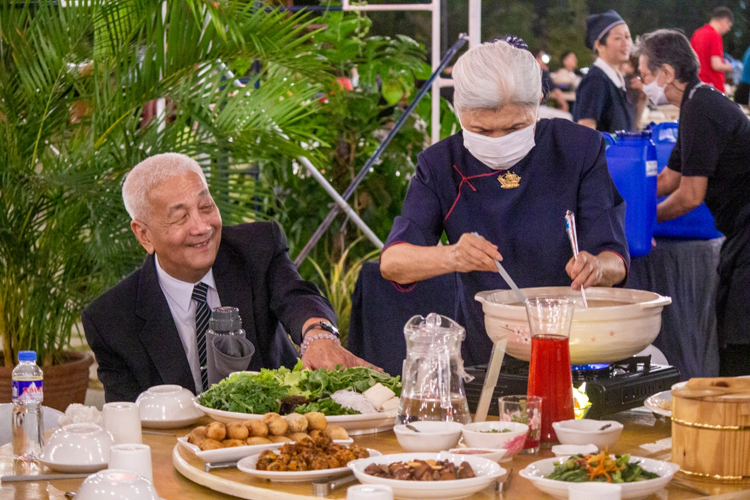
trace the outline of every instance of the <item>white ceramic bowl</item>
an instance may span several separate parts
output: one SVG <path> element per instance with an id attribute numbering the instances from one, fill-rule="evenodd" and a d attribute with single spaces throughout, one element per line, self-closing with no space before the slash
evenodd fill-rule
<path id="1" fill-rule="evenodd" d="M 396 425 L 393 429 L 401 446 L 405 451 L 418 452 L 437 452 L 447 450 L 456 446 L 461 436 L 463 424 L 456 422 L 434 421 L 416 421 L 409 424 L 420 431 L 416 432 L 405 427 L 407 425 Z"/>
<path id="2" fill-rule="evenodd" d="M 75 472 L 79 473 L 94 472 L 106 468 L 110 458 L 110 448 L 114 443 L 111 434 L 98 425 L 90 423 L 80 423 L 67 425 L 55 431 L 50 437 L 39 460 L 49 467 L 62 472 Z"/>
<path id="3" fill-rule="evenodd" d="M 193 424 L 205 415 L 194 404 L 195 397 L 189 390 L 178 385 L 159 385 L 150 388 L 138 396 L 136 400 L 140 411 L 141 422 L 144 427 L 161 428 L 178 428 Z"/>
<path id="4" fill-rule="evenodd" d="M 645 291 L 617 288 L 592 287 L 586 291 L 588 301 L 615 301 L 623 304 L 609 307 L 576 308 L 571 326 L 570 349 L 571 363 L 575 365 L 619 361 L 640 352 L 653 342 L 660 330 L 662 308 L 671 303 L 671 298 Z M 482 303 L 487 333 L 494 343 L 507 336 L 507 353 L 515 358 L 528 361 L 531 353 L 530 332 L 525 308 L 511 290 L 491 290 L 476 294 L 475 299 Z M 555 287 L 526 288 L 522 290 L 527 298 L 547 297 L 570 298 L 580 301 L 580 293 L 563 286 Z"/>
<path id="5" fill-rule="evenodd" d="M 450 453 L 465 456 L 474 456 L 488 459 L 498 463 L 500 463 L 506 454 L 506 449 L 473 448 L 467 448 L 453 448 L 449 450 Z"/>
<path id="6" fill-rule="evenodd" d="M 500 461 L 504 462 L 508 461 L 523 449 L 529 429 L 528 425 L 516 422 L 494 421 L 472 423 L 464 425 L 463 432 L 463 441 L 466 446 L 472 448 L 482 448 L 503 449 L 507 451 Z"/>
<path id="7" fill-rule="evenodd" d="M 659 478 L 652 479 L 630 483 L 621 483 L 622 500 L 628 500 L 645 498 L 665 487 L 679 469 L 679 465 L 673 463 L 631 456 L 630 462 L 637 462 L 644 470 L 658 474 Z M 531 481 L 540 490 L 560 499 L 568 499 L 568 486 L 572 483 L 545 478 L 554 471 L 555 464 L 559 462 L 560 458 L 549 458 L 532 463 L 520 472 L 521 476 Z"/>
<path id="8" fill-rule="evenodd" d="M 104 498 L 108 500 L 160 500 L 151 482 L 144 478 L 128 471 L 113 469 L 107 469 L 90 476 L 85 480 L 76 493 L 76 500 L 100 500 Z"/>
<path id="9" fill-rule="evenodd" d="M 388 486 L 392 489 L 395 498 L 412 500 L 417 499 L 454 499 L 465 498 L 486 488 L 500 477 L 506 474 L 505 470 L 496 463 L 481 457 L 455 455 L 447 452 L 437 453 L 407 453 L 386 455 L 357 460 L 349 462 L 348 466 L 360 482 L 364 484 L 377 484 Z M 449 460 L 457 466 L 464 462 L 469 462 L 475 474 L 474 478 L 445 481 L 418 481 L 400 480 L 381 478 L 367 474 L 363 471 L 371 464 L 390 464 L 396 462 L 408 462 L 414 460 Z"/>
<path id="10" fill-rule="evenodd" d="M 617 421 L 582 419 L 578 420 L 573 419 L 553 423 L 552 425 L 557 437 L 561 444 L 570 445 L 582 445 L 591 444 L 596 445 L 599 450 L 603 450 L 608 447 L 612 447 L 617 442 L 623 429 L 623 425 Z M 606 425 L 610 425 L 605 430 L 599 430 Z"/>
<path id="11" fill-rule="evenodd" d="M 598 446 L 591 444 L 584 445 L 558 445 L 552 446 L 551 450 L 555 455 L 557 457 L 567 457 L 573 455 L 582 454 L 580 455 L 594 454 L 598 452 Z"/>

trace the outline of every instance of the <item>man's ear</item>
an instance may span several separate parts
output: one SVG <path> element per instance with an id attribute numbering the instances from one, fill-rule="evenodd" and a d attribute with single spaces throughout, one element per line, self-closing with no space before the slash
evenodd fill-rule
<path id="1" fill-rule="evenodd" d="M 131 228 L 139 242 L 149 254 L 154 253 L 154 247 L 151 241 L 149 231 L 147 226 L 142 222 L 138 220 L 131 220 Z"/>
<path id="2" fill-rule="evenodd" d="M 668 64 L 664 64 L 661 69 L 664 74 L 665 78 L 664 85 L 668 85 L 676 81 L 676 75 L 674 67 Z"/>

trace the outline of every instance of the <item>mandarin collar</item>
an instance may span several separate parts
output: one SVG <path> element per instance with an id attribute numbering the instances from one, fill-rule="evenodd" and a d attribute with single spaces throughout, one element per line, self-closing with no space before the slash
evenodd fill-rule
<path id="1" fill-rule="evenodd" d="M 601 58 L 597 57 L 593 64 L 602 70 L 607 76 L 615 85 L 617 87 L 621 89 L 626 89 L 625 81 L 621 73 L 613 68 L 609 65 Z"/>

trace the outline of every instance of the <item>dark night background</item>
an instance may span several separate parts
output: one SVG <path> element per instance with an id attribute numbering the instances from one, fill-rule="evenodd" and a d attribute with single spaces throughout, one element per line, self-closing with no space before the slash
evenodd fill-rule
<path id="1" fill-rule="evenodd" d="M 638 35 L 661 28 L 679 28 L 689 37 L 698 28 L 709 21 L 711 13 L 715 7 L 726 6 L 733 10 L 735 17 L 734 27 L 724 38 L 725 52 L 740 60 L 750 43 L 750 2 L 743 0 L 724 1 L 718 0 L 482 0 L 482 39 L 489 40 L 500 34 L 512 34 L 520 36 L 532 47 L 545 49 L 552 57 L 550 65 L 553 70 L 559 66 L 559 58 L 567 49 L 576 52 L 581 67 L 591 64 L 592 54 L 584 47 L 585 21 L 589 13 L 599 13 L 613 8 L 625 19 L 634 38 Z M 387 35 L 403 34 L 414 38 L 425 45 L 429 55 L 430 45 L 431 20 L 429 12 L 367 12 L 373 23 L 372 34 Z M 444 52 L 457 38 L 460 32 L 468 32 L 468 0 L 443 0 L 443 34 L 441 44 Z M 401 0 L 370 0 L 369 4 L 422 3 L 427 1 Z M 320 5 L 319 0 L 294 0 L 294 5 Z"/>

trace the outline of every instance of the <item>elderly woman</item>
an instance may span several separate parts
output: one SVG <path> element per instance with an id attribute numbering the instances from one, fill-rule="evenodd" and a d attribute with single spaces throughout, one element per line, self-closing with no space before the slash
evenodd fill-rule
<path id="1" fill-rule="evenodd" d="M 750 375 L 750 253 L 750 123 L 739 107 L 722 93 L 699 80 L 699 60 L 683 33 L 672 30 L 660 30 L 643 36 L 639 49 L 639 66 L 645 94 L 656 104 L 669 103 L 680 108 L 679 135 L 666 168 L 658 175 L 657 190 L 659 196 L 670 195 L 657 206 L 657 218 L 660 222 L 678 217 L 692 210 L 704 201 L 714 217 L 716 226 L 726 237 L 721 249 L 718 269 L 719 275 L 716 308 L 720 353 L 720 375 L 725 376 Z"/>
<path id="2" fill-rule="evenodd" d="M 537 120 L 537 110 L 542 95 L 540 67 L 531 53 L 501 41 L 476 46 L 460 58 L 453 69 L 455 108 L 464 130 L 420 153 L 417 169 L 404 202 L 402 215 L 396 218 L 381 258 L 381 274 L 406 290 L 416 282 L 447 273 L 458 272 L 458 297 L 455 318 L 466 327 L 470 341 L 464 343 L 463 357 L 469 365 L 487 362 L 492 345 L 485 332 L 481 307 L 473 298 L 481 290 L 508 288 L 496 270 L 494 260 L 503 260 L 504 266 L 520 287 L 553 286 L 591 287 L 613 285 L 624 282 L 629 258 L 624 230 L 624 203 L 608 174 L 603 137 L 597 132 L 565 120 Z M 580 253 L 574 261 L 565 230 L 565 211 L 576 213 Z M 447 235 L 448 245 L 438 245 L 444 231 Z M 471 235 L 476 231 L 482 238 Z"/>

